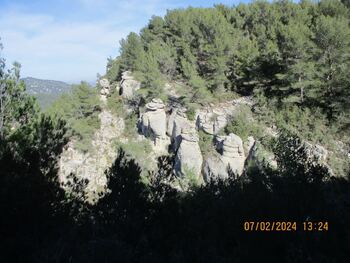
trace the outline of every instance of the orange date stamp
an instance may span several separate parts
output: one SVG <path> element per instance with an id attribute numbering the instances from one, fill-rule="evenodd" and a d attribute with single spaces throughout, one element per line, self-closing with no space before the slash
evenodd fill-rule
<path id="1" fill-rule="evenodd" d="M 245 221 L 243 224 L 244 231 L 251 232 L 295 232 L 299 230 L 311 232 L 312 231 L 329 231 L 329 223 L 326 221 L 323 222 L 319 221 L 315 222 L 307 221 L 303 222 L 289 221 Z"/>

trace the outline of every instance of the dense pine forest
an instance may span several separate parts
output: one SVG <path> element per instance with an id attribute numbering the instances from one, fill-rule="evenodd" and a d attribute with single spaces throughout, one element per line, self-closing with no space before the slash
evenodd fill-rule
<path id="1" fill-rule="evenodd" d="M 165 17 L 152 17 L 148 25 L 141 30 L 140 34 L 130 33 L 127 39 L 121 41 L 121 54 L 118 58 L 108 60 L 107 76 L 110 81 L 118 80 L 125 69 L 136 72 L 144 87 L 147 96 L 162 96 L 164 82 L 168 79 L 175 80 L 180 79 L 185 81 L 188 87 L 184 92 L 188 103 L 205 103 L 228 96 L 227 91 L 245 95 L 256 95 L 268 100 L 269 110 L 286 111 L 310 110 L 313 116 L 324 119 L 331 125 L 335 125 L 338 133 L 343 133 L 348 126 L 349 94 L 349 48 L 350 42 L 349 11 L 346 7 L 347 2 L 325 0 L 316 5 L 310 1 L 301 1 L 299 5 L 286 1 L 278 1 L 272 4 L 262 1 L 258 1 L 248 5 L 241 4 L 234 8 L 218 5 L 213 8 L 192 8 L 169 11 Z"/>
<path id="2" fill-rule="evenodd" d="M 20 75 L 21 64 L 15 62 L 12 67 L 0 56 L 0 262 L 295 262 L 349 262 L 350 240 L 350 174 L 349 157 L 350 139 L 350 3 L 346 0 L 301 1 L 297 3 L 282 0 L 273 2 L 259 1 L 230 7 L 218 4 L 212 8 L 193 8 L 169 10 L 164 17 L 153 17 L 139 33 L 131 33 L 120 42 L 120 55 L 107 61 L 106 72 L 95 87 L 83 82 L 58 99 L 46 111 L 41 111 L 34 97 L 29 96 Z M 227 171 L 228 177 L 202 182 L 191 173 L 183 175 L 187 179 L 185 188 L 178 173 L 174 173 L 175 152 L 157 157 L 153 169 L 147 158 L 152 153 L 152 146 L 140 140 L 136 123 L 145 107 L 178 104 L 186 109 L 183 118 L 193 121 L 198 110 L 241 98 L 251 101 L 251 106 L 243 105 L 227 125 L 215 135 L 198 130 L 200 156 L 218 155 L 213 148 L 213 140 L 236 133 L 244 142 L 252 135 L 261 146 L 265 155 L 273 156 L 275 166 L 265 158 L 251 159 L 239 176 L 235 172 Z M 123 130 L 118 134 L 125 142 L 107 137 L 118 150 L 105 172 L 106 185 L 103 191 L 96 191 L 92 202 L 85 190 L 89 182 L 73 173 L 63 182 L 59 177 L 61 158 L 68 144 L 73 142 L 77 152 L 85 158 L 99 155 L 98 139 L 103 138 L 107 120 L 115 121 L 113 115 L 123 119 Z M 297 222 L 297 228 L 289 231 L 246 231 L 244 222 L 273 222 L 280 221 Z M 140 87 L 131 98 L 122 98 L 120 83 L 131 77 L 125 72 L 131 72 Z M 327 158 L 321 163 L 311 156 L 308 146 L 315 144 L 327 149 Z M 303 222 L 316 223 L 314 229 L 305 228 Z M 318 222 L 327 223 L 327 227 L 318 228 Z M 111 91 L 105 93 L 105 81 Z"/>

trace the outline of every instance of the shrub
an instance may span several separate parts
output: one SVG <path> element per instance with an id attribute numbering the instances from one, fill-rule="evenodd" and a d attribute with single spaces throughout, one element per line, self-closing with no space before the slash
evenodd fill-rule
<path id="1" fill-rule="evenodd" d="M 201 150 L 203 156 L 208 155 L 208 153 L 212 152 L 214 148 L 213 145 L 213 136 L 204 132 L 205 131 L 200 130 L 198 133 L 199 137 L 199 146 Z"/>
<path id="2" fill-rule="evenodd" d="M 124 119 L 125 126 L 124 131 L 124 136 L 128 137 L 129 138 L 135 138 L 137 135 L 137 118 L 136 114 L 132 113 L 127 115 L 126 115 Z"/>
<path id="3" fill-rule="evenodd" d="M 249 107 L 244 105 L 240 107 L 234 116 L 232 116 L 231 120 L 225 128 L 225 130 L 226 134 L 233 133 L 241 137 L 243 139 L 241 140 L 246 140 L 248 136 L 255 136 L 253 137 L 258 138 L 262 137 L 263 131 L 263 126 L 261 125 L 253 118 L 252 113 Z"/>
<path id="4" fill-rule="evenodd" d="M 191 104 L 188 105 L 186 113 L 187 117 L 190 121 L 194 121 L 195 120 L 196 112 L 196 105 L 191 103 Z"/>
<path id="5" fill-rule="evenodd" d="M 121 97 L 117 92 L 113 92 L 109 98 L 108 96 L 107 103 L 107 108 L 113 113 L 120 117 L 124 117 L 125 115 L 125 110 L 123 106 L 123 102 Z"/>
<path id="6" fill-rule="evenodd" d="M 126 143 L 118 143 L 117 147 L 118 146 L 122 148 L 130 159 L 134 159 L 139 164 L 142 169 L 143 176 L 147 174 L 146 173 L 156 167 L 156 164 L 152 158 L 153 157 L 149 154 L 152 152 L 152 147 L 149 140 L 136 141 L 130 140 Z"/>
<path id="7" fill-rule="evenodd" d="M 186 166 L 184 168 L 184 171 L 181 177 L 177 178 L 176 182 L 182 190 L 186 191 L 193 190 L 197 188 L 203 183 L 200 178 L 202 178 L 197 176 L 196 175 L 192 169 Z"/>

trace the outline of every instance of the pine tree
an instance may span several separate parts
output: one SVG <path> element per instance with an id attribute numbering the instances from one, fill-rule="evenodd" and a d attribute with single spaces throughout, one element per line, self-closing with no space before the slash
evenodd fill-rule
<path id="1" fill-rule="evenodd" d="M 27 94 L 24 82 L 20 80 L 20 71 L 21 65 L 17 62 L 14 63 L 11 70 L 6 71 L 6 67 L 5 60 L 2 58 L 0 53 L 0 138 L 4 138 L 12 133 L 21 126 L 26 125 L 38 116 L 39 107 L 36 103 L 35 99 Z M 0 44 L 0 52 L 2 47 Z"/>
<path id="2" fill-rule="evenodd" d="M 136 71 L 140 71 L 145 58 L 145 52 L 140 38 L 137 34 L 132 32 L 128 35 L 126 40 L 124 39 L 123 38 L 120 42 L 121 64 L 121 70 L 125 71 L 126 70 Z"/>
<path id="3" fill-rule="evenodd" d="M 315 42 L 318 48 L 317 61 L 317 68 L 318 78 L 320 79 L 319 92 L 319 100 L 327 110 L 327 114 L 330 120 L 336 116 L 335 115 L 349 108 L 349 82 L 348 78 L 349 74 L 350 58 L 350 35 L 349 20 L 344 18 L 333 18 L 329 16 L 320 16 L 317 22 L 315 38 Z"/>
<path id="4" fill-rule="evenodd" d="M 298 102 L 302 105 L 305 101 L 307 96 L 311 96 L 315 85 L 315 67 L 313 59 L 313 56 L 315 52 L 315 47 L 312 41 L 312 32 L 309 27 L 310 22 L 305 13 L 301 12 L 299 16 L 290 20 L 288 24 L 285 25 L 281 24 L 278 28 L 278 36 L 279 48 L 281 55 L 281 72 L 276 75 L 282 82 L 278 85 L 278 89 L 283 91 L 283 100 L 291 102 Z"/>

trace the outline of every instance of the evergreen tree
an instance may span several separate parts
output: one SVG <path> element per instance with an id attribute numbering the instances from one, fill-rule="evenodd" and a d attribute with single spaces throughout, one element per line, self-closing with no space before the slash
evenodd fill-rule
<path id="1" fill-rule="evenodd" d="M 145 56 L 145 52 L 140 38 L 137 34 L 132 32 L 127 36 L 126 40 L 122 39 L 120 42 L 121 64 L 121 70 L 123 70 L 140 71 L 144 62 Z"/>
<path id="2" fill-rule="evenodd" d="M 300 11 L 299 15 L 289 20 L 288 24 L 280 24 L 278 28 L 278 42 L 281 55 L 281 60 L 280 64 L 282 69 L 280 73 L 276 74 L 277 78 L 281 80 L 281 82 L 276 88 L 283 92 L 283 98 L 285 101 L 298 102 L 303 105 L 306 96 L 311 96 L 315 83 L 315 65 L 313 58 L 315 51 L 315 47 L 312 41 L 312 32 L 310 28 L 310 21 L 306 14 Z"/>
<path id="3" fill-rule="evenodd" d="M 317 21 L 315 36 L 315 42 L 318 48 L 317 61 L 316 68 L 317 66 L 318 77 L 320 81 L 319 89 L 320 101 L 327 110 L 328 117 L 331 119 L 335 117 L 338 113 L 349 109 L 349 83 L 348 78 L 349 74 L 350 52 L 350 35 L 349 20 L 344 18 L 333 18 L 329 16 L 320 16 Z"/>
<path id="4" fill-rule="evenodd" d="M 34 97 L 27 95 L 24 82 L 20 80 L 20 69 L 21 65 L 15 61 L 11 70 L 6 70 L 5 60 L 2 58 L 0 53 L 0 138 L 3 138 L 9 135 L 20 127 L 26 125 L 36 118 L 39 110 L 39 108 L 35 101 Z M 0 44 L 0 52 L 2 48 Z"/>

